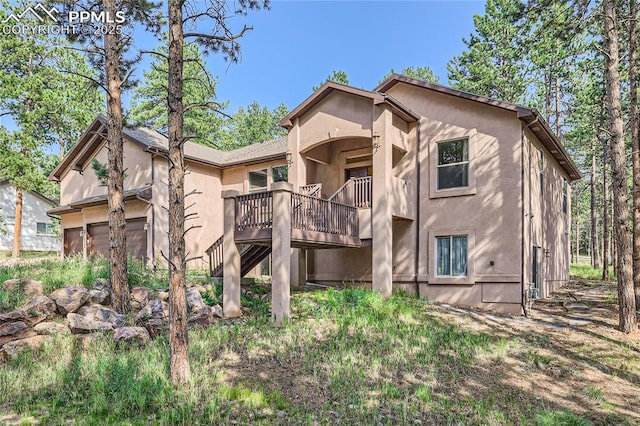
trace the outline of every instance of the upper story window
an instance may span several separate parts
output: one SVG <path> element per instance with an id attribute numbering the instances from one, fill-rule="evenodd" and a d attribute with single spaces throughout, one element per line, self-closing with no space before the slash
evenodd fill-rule
<path id="1" fill-rule="evenodd" d="M 563 179 L 562 188 L 562 211 L 563 213 L 567 213 L 568 198 L 568 183 L 566 179 Z"/>
<path id="2" fill-rule="evenodd" d="M 446 236 L 436 237 L 436 276 L 467 276 L 467 235 L 459 235 L 457 236 Z"/>
<path id="3" fill-rule="evenodd" d="M 437 148 L 438 153 L 437 176 L 437 190 L 465 187 L 469 186 L 469 142 L 468 138 L 460 139 L 438 143 Z"/>
<path id="4" fill-rule="evenodd" d="M 42 223 L 38 222 L 36 225 L 36 234 L 39 235 L 44 235 L 49 236 L 54 235 L 54 225 L 51 223 Z"/>

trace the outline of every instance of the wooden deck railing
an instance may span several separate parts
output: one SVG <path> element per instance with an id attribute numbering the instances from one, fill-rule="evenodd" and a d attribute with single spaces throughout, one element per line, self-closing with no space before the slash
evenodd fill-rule
<path id="1" fill-rule="evenodd" d="M 321 196 L 322 183 L 318 183 L 314 184 L 304 185 L 300 187 L 300 192 L 301 194 L 320 198 Z"/>
<path id="2" fill-rule="evenodd" d="M 371 208 L 372 202 L 372 179 L 371 175 L 366 177 L 352 178 L 345 182 L 328 200 L 342 204 L 351 205 L 360 208 Z"/>
<path id="3" fill-rule="evenodd" d="M 271 228 L 273 220 L 272 191 L 261 192 L 238 196 L 235 203 L 236 231 L 240 231 L 261 230 Z"/>
<path id="4" fill-rule="evenodd" d="M 338 203 L 302 194 L 292 193 L 292 220 L 291 225 L 292 229 L 297 229 L 332 234 L 343 235 L 357 238 L 359 230 L 357 209 L 353 206 Z"/>

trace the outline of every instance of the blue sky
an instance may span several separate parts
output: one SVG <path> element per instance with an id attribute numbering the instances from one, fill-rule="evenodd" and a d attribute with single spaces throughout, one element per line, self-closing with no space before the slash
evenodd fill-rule
<path id="1" fill-rule="evenodd" d="M 251 12 L 248 16 L 234 18 L 234 25 L 241 27 L 243 23 L 254 26 L 254 30 L 246 34 L 242 41 L 242 61 L 236 64 L 228 64 L 217 54 L 206 58 L 208 67 L 219 79 L 217 99 L 230 101 L 229 113 L 254 101 L 272 108 L 282 102 L 291 109 L 310 94 L 313 86 L 317 86 L 334 70 L 343 70 L 348 74 L 351 85 L 372 89 L 391 68 L 399 71 L 408 66 L 430 66 L 446 85 L 446 64 L 451 58 L 464 50 L 463 37 L 468 37 L 473 30 L 473 14 L 484 12 L 484 1 L 290 1 L 272 0 L 271 10 Z M 158 42 L 143 38 L 137 40 L 137 46 L 149 48 L 143 44 Z"/>

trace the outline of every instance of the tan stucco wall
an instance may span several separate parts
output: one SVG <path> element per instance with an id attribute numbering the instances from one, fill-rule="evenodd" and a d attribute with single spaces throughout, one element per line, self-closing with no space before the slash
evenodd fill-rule
<path id="1" fill-rule="evenodd" d="M 108 153 L 104 142 L 96 151 L 96 154 L 84 164 L 82 172 L 70 170 L 67 170 L 63 175 L 60 183 L 61 187 L 61 205 L 65 205 L 78 200 L 92 196 L 106 194 L 107 188 L 100 183 L 91 164 L 91 160 L 95 158 L 102 164 L 107 165 L 108 161 L 107 157 Z M 124 184 L 124 189 L 131 189 L 140 188 L 151 183 L 151 157 L 149 153 L 145 152 L 139 144 L 125 140 L 123 150 L 125 175 Z"/>
<path id="2" fill-rule="evenodd" d="M 570 257 L 569 248 L 569 241 L 571 218 L 571 196 L 570 185 L 567 189 L 568 198 L 566 214 L 562 210 L 562 193 L 563 181 L 567 176 L 553 157 L 536 139 L 528 129 L 526 134 L 525 157 L 525 186 L 525 210 L 530 211 L 532 215 L 525 215 L 525 239 L 526 243 L 525 258 L 525 282 L 528 288 L 532 280 L 533 245 L 541 248 L 542 263 L 541 267 L 542 281 L 540 291 L 540 297 L 547 297 L 555 290 L 568 281 Z M 540 173 L 539 164 L 541 154 L 544 155 L 543 180 L 543 191 L 540 190 Z M 529 199 L 529 186 L 531 190 Z"/>

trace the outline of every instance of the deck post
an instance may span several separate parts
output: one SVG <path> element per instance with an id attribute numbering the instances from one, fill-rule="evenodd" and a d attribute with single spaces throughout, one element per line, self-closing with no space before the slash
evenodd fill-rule
<path id="1" fill-rule="evenodd" d="M 291 279 L 290 275 L 291 265 L 291 194 L 293 186 L 287 182 L 277 182 L 272 185 L 273 199 L 272 251 L 272 318 L 276 326 L 281 326 L 284 321 L 290 316 L 290 291 Z"/>
<path id="2" fill-rule="evenodd" d="M 241 316 L 241 256 L 239 248 L 235 241 L 235 197 L 241 194 L 237 191 L 229 190 L 222 192 L 223 204 L 223 222 L 224 226 L 223 243 L 223 313 L 226 318 L 232 318 Z"/>
<path id="3" fill-rule="evenodd" d="M 391 192 L 392 168 L 392 140 L 393 136 L 392 117 L 391 111 L 380 104 L 376 109 L 372 132 L 373 154 L 372 203 L 372 289 L 381 293 L 383 298 L 390 298 L 392 291 L 393 269 L 393 245 Z"/>

